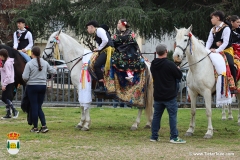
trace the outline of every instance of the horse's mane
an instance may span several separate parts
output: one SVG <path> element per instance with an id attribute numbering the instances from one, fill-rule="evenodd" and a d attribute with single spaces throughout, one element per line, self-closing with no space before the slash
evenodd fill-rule
<path id="1" fill-rule="evenodd" d="M 0 49 L 6 49 L 8 52 L 10 58 L 17 58 L 15 57 L 19 54 L 18 51 L 8 46 L 0 44 Z"/>
<path id="2" fill-rule="evenodd" d="M 81 46 L 83 48 L 84 48 L 78 41 L 67 34 L 62 32 L 61 31 L 60 36 L 65 37 L 67 37 L 68 41 L 70 40 L 71 42 L 71 44 L 75 44 Z M 55 32 L 50 36 L 50 40 L 51 40 L 60 32 L 58 31 L 56 32 Z M 61 42 L 61 37 L 60 40 Z"/>

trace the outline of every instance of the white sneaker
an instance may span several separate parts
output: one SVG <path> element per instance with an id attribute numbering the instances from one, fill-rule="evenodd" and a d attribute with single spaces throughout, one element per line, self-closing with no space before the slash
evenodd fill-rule
<path id="1" fill-rule="evenodd" d="M 150 139 L 150 142 L 156 142 L 160 141 L 160 139 L 154 140 L 156 139 Z"/>
<path id="2" fill-rule="evenodd" d="M 181 139 L 182 138 L 177 137 L 177 138 L 172 139 L 171 138 L 170 143 L 181 144 L 186 143 L 186 141 Z"/>

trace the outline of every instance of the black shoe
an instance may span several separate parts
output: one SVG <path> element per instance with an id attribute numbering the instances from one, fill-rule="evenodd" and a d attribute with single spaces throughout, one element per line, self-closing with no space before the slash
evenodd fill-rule
<path id="1" fill-rule="evenodd" d="M 11 115 L 7 114 L 4 116 L 0 118 L 3 119 L 11 119 L 12 118 Z"/>
<path id="2" fill-rule="evenodd" d="M 38 128 L 34 128 L 34 127 L 29 131 L 32 132 L 39 133 L 39 132 Z"/>
<path id="3" fill-rule="evenodd" d="M 106 93 L 105 89 L 103 88 L 105 87 L 100 86 L 99 88 L 94 90 L 95 93 Z"/>
<path id="4" fill-rule="evenodd" d="M 19 112 L 20 111 L 17 111 L 14 107 L 13 112 L 13 118 L 18 118 Z"/>
<path id="5" fill-rule="evenodd" d="M 46 127 L 48 126 L 44 126 L 40 128 L 42 129 L 39 130 L 39 132 L 44 133 L 48 132 L 50 130 Z"/>

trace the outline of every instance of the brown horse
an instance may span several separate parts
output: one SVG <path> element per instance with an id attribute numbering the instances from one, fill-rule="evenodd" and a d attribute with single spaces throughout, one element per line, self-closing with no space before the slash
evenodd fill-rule
<path id="1" fill-rule="evenodd" d="M 17 88 L 19 84 L 24 86 L 23 87 L 25 88 L 25 82 L 22 78 L 22 74 L 24 70 L 25 64 L 26 64 L 24 58 L 20 55 L 18 51 L 8 46 L 4 45 L 0 45 L 0 49 L 6 49 L 8 52 L 10 58 L 14 58 L 14 66 L 15 76 L 15 80 L 14 85 L 15 83 L 15 88 Z"/>

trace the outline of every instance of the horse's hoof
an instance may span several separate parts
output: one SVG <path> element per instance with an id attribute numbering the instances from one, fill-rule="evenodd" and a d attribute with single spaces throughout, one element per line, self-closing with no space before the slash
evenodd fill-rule
<path id="1" fill-rule="evenodd" d="M 224 118 L 221 119 L 225 121 L 226 119 L 226 118 L 225 116 Z"/>
<path id="2" fill-rule="evenodd" d="M 133 126 L 131 128 L 132 132 L 133 131 L 137 130 L 137 127 Z"/>
<path id="3" fill-rule="evenodd" d="M 238 126 L 240 126 L 240 122 L 238 122 Z"/>
<path id="4" fill-rule="evenodd" d="M 82 129 L 82 126 L 80 125 L 78 125 L 74 128 L 77 129 Z"/>
<path id="5" fill-rule="evenodd" d="M 229 117 L 228 120 L 233 120 L 233 117 Z"/>
<path id="6" fill-rule="evenodd" d="M 188 136 L 189 137 L 193 135 L 194 134 L 190 132 L 186 132 L 185 135 L 186 136 Z"/>
<path id="7" fill-rule="evenodd" d="M 80 130 L 85 131 L 89 131 L 89 128 L 84 127 Z"/>
<path id="8" fill-rule="evenodd" d="M 144 129 L 145 128 L 146 129 L 150 129 L 152 127 L 149 125 L 145 125 Z"/>
<path id="9" fill-rule="evenodd" d="M 212 138 L 212 135 L 206 134 L 205 135 L 203 138 L 205 139 L 209 139 Z"/>

